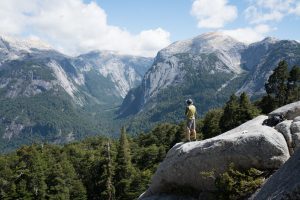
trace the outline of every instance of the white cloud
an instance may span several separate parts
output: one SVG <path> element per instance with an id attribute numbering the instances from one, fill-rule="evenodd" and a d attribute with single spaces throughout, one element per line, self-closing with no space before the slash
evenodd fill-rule
<path id="1" fill-rule="evenodd" d="M 280 21 L 286 16 L 289 14 L 298 14 L 298 12 L 299 11 L 300 16 L 300 7 L 299 2 L 297 3 L 298 0 L 253 0 L 251 5 L 244 11 L 246 19 L 250 21 L 250 23 L 255 24 L 264 23 L 274 21 Z M 298 7 L 299 5 L 299 10 Z"/>
<path id="2" fill-rule="evenodd" d="M 235 6 L 229 5 L 228 4 L 227 0 L 194 0 L 192 7 L 191 14 L 197 18 L 198 22 L 198 27 L 201 28 L 220 28 L 224 26 L 227 22 L 231 22 L 237 18 L 237 9 Z"/>
<path id="3" fill-rule="evenodd" d="M 128 54 L 148 56 L 154 56 L 156 52 L 170 43 L 170 34 L 161 28 L 142 31 L 138 34 L 134 35 L 127 31 L 116 26 L 112 26 L 107 23 L 107 16 L 104 10 L 94 2 L 86 4 L 81 0 L 29 0 L 25 1 L 13 0 L 0 0 L 0 34 L 21 36 L 19 35 L 32 34 L 46 41 L 56 48 L 68 54 L 76 54 L 96 49 L 103 50 L 112 50 L 117 51 L 123 54 Z"/>
<path id="4" fill-rule="evenodd" d="M 250 27 L 236 29 L 228 30 L 223 30 L 221 31 L 228 35 L 229 35 L 237 40 L 248 44 L 262 40 L 266 35 L 268 33 L 272 30 L 268 25 L 263 24 L 261 25 L 255 26 L 254 28 Z"/>
<path id="5" fill-rule="evenodd" d="M 290 7 L 289 13 L 294 14 L 300 16 L 300 2 L 298 2 L 295 7 L 291 8 Z"/>

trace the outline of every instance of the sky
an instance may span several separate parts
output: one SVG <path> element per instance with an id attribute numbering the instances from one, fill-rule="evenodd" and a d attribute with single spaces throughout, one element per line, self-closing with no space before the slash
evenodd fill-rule
<path id="1" fill-rule="evenodd" d="M 229 35 L 242 42 L 251 43 L 259 41 L 266 37 L 275 37 L 279 39 L 287 39 L 300 41 L 300 0 L 0 0 L 0 35 L 43 42 L 66 54 L 74 56 L 93 50 L 107 50 L 114 51 L 124 54 L 152 57 L 159 51 L 175 41 L 189 39 L 204 33 L 218 31 Z"/>

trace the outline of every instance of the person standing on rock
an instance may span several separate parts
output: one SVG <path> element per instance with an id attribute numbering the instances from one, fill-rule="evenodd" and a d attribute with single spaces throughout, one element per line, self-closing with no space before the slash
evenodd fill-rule
<path id="1" fill-rule="evenodd" d="M 186 135 L 186 142 L 190 142 L 191 140 L 191 134 L 192 132 L 192 137 L 195 142 L 196 140 L 196 121 L 195 123 L 196 108 L 193 104 L 193 101 L 191 99 L 187 99 L 189 100 L 186 100 L 187 108 L 186 106 L 185 115 L 187 120 Z"/>

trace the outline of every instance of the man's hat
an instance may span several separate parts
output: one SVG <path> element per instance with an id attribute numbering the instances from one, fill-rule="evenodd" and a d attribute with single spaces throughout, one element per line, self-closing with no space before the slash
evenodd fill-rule
<path id="1" fill-rule="evenodd" d="M 188 104 L 193 104 L 193 103 L 192 99 L 187 99 L 186 102 Z"/>

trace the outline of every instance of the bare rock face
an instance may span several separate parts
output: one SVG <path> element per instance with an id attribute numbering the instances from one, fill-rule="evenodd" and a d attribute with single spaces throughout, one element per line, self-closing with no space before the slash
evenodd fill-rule
<path id="1" fill-rule="evenodd" d="M 252 167 L 263 170 L 268 169 L 278 169 L 290 156 L 286 140 L 283 135 L 273 128 L 261 124 L 268 116 L 260 116 L 234 129 L 213 138 L 201 141 L 185 143 L 178 143 L 169 151 L 164 161 L 161 163 L 153 177 L 152 182 L 149 188 L 145 193 L 141 195 L 140 199 L 145 199 L 163 193 L 176 193 L 176 188 L 180 188 L 184 187 L 191 188 L 196 191 L 215 191 L 214 183 L 215 179 L 214 174 L 219 174 L 226 171 L 230 163 L 234 163 L 236 167 L 248 169 Z"/>
<path id="2" fill-rule="evenodd" d="M 299 122 L 297 118 L 295 118 L 295 119 L 291 125 L 290 127 L 292 138 L 293 143 L 292 143 L 294 151 L 296 151 L 300 146 L 300 120 Z"/>
<path id="3" fill-rule="evenodd" d="M 275 110 L 269 114 L 269 118 L 270 117 L 278 115 L 282 115 L 285 119 L 290 120 L 292 120 L 297 117 L 300 116 L 300 101 L 294 103 L 288 104 Z"/>
<path id="4" fill-rule="evenodd" d="M 300 101 L 299 101 L 284 106 L 277 109 L 272 112 L 268 115 L 268 120 L 272 122 L 273 117 L 280 116 L 287 120 L 281 122 L 277 124 L 274 128 L 281 133 L 282 133 L 285 138 L 286 141 L 289 148 L 289 151 L 291 155 L 300 147 Z"/>
<path id="5" fill-rule="evenodd" d="M 273 174 L 263 186 L 257 194 L 253 197 L 250 199 L 261 200 L 269 199 L 276 200 L 296 200 L 300 199 L 300 163 L 300 149 L 298 149 L 295 153 L 278 171 Z"/>
<path id="6" fill-rule="evenodd" d="M 291 132 L 291 125 L 293 121 L 291 120 L 288 120 L 284 121 L 276 125 L 275 128 L 278 132 L 282 133 L 287 143 L 289 150 L 290 154 L 293 154 L 294 150 L 294 146 Z"/>

